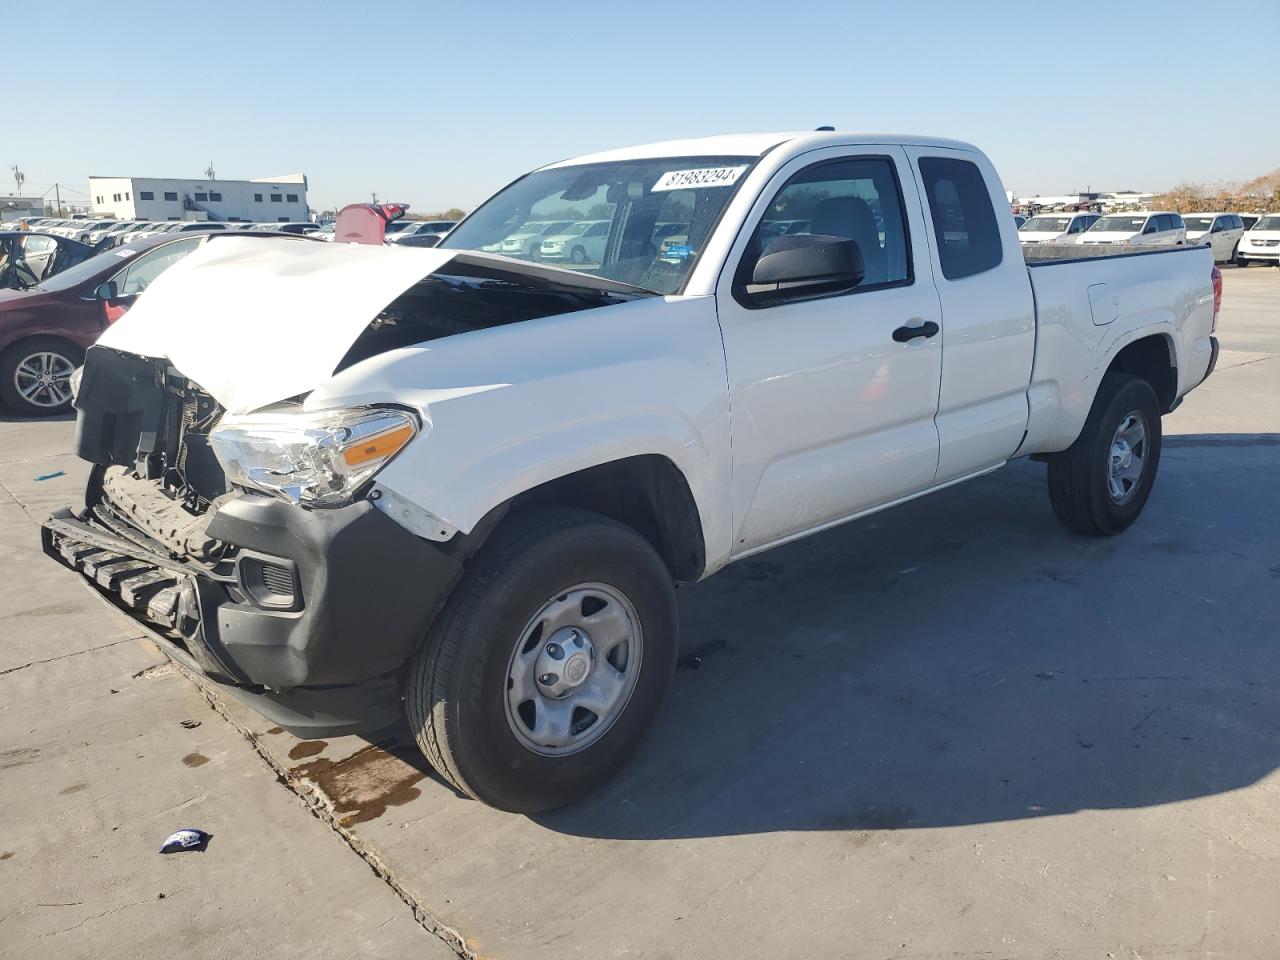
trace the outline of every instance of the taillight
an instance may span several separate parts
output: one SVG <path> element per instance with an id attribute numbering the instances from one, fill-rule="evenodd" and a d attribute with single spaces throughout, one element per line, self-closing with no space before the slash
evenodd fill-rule
<path id="1" fill-rule="evenodd" d="M 1223 276 L 1221 270 L 1214 264 L 1211 274 L 1214 298 L 1214 305 L 1213 318 L 1211 326 L 1211 333 L 1216 332 L 1216 326 L 1218 315 L 1221 307 L 1223 292 Z"/>

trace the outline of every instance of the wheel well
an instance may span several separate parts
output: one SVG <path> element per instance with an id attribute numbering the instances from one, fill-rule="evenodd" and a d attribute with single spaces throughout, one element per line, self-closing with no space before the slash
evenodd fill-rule
<path id="1" fill-rule="evenodd" d="M 1138 339 L 1123 348 L 1112 361 L 1107 372 L 1117 372 L 1130 374 L 1147 381 L 1155 393 L 1163 412 L 1168 412 L 1176 401 L 1177 387 L 1177 372 L 1176 363 L 1171 345 L 1165 336 L 1158 334 Z"/>
<path id="2" fill-rule="evenodd" d="M 525 506 L 572 506 L 606 515 L 633 528 L 651 543 L 677 581 L 693 581 L 701 577 L 705 564 L 705 548 L 698 509 L 684 476 L 670 459 L 659 455 L 642 455 L 599 465 L 549 481 L 518 496 L 510 506 L 513 510 Z"/>

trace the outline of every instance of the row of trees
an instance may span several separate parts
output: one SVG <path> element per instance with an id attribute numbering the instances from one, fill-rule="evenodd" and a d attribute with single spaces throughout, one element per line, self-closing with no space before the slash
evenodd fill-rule
<path id="1" fill-rule="evenodd" d="M 1280 171 L 1270 176 L 1275 182 L 1268 182 L 1269 178 L 1261 178 L 1241 186 L 1219 185 L 1214 187 L 1192 183 L 1183 183 L 1154 198 L 1151 205 L 1153 209 L 1164 209 L 1184 213 L 1230 211 L 1253 212 L 1280 212 Z"/>

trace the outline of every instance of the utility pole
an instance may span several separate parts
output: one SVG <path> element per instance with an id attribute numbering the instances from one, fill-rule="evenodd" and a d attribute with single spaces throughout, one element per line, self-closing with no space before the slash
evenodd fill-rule
<path id="1" fill-rule="evenodd" d="M 21 196 L 23 183 L 25 182 L 25 176 L 16 164 L 11 167 L 17 187 L 17 194 L 15 195 Z"/>
<path id="2" fill-rule="evenodd" d="M 57 211 L 57 216 L 61 217 L 63 215 L 60 198 L 60 185 L 55 182 L 55 191 Z"/>
<path id="3" fill-rule="evenodd" d="M 378 202 L 376 191 L 371 193 L 372 198 L 372 202 L 376 205 Z"/>
<path id="4" fill-rule="evenodd" d="M 209 167 L 204 171 L 207 178 L 211 181 L 216 180 L 215 171 L 211 160 Z"/>

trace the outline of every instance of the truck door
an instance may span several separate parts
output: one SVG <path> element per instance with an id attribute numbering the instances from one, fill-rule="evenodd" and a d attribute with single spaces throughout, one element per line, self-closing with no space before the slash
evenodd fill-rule
<path id="1" fill-rule="evenodd" d="M 929 487 L 937 468 L 938 438 L 934 422 L 941 371 L 940 309 L 927 261 L 925 227 L 905 153 L 897 145 L 824 148 L 798 157 L 782 167 L 762 192 L 734 244 L 717 286 L 717 306 L 725 346 L 731 407 L 734 556 L 843 519 Z M 788 242 L 805 233 L 857 240 L 866 270 L 862 282 L 837 294 L 754 302 L 748 290 L 755 264 L 771 244 Z"/>
<path id="2" fill-rule="evenodd" d="M 1035 310 L 1029 279 L 1001 183 L 987 158 L 972 151 L 930 147 L 907 147 L 926 210 L 927 229 L 931 240 L 929 256 L 941 304 L 943 367 L 937 417 L 940 448 L 936 483 L 947 482 L 1002 463 L 1014 453 L 1022 442 L 1028 419 L 1027 391 L 1035 349 Z"/>

